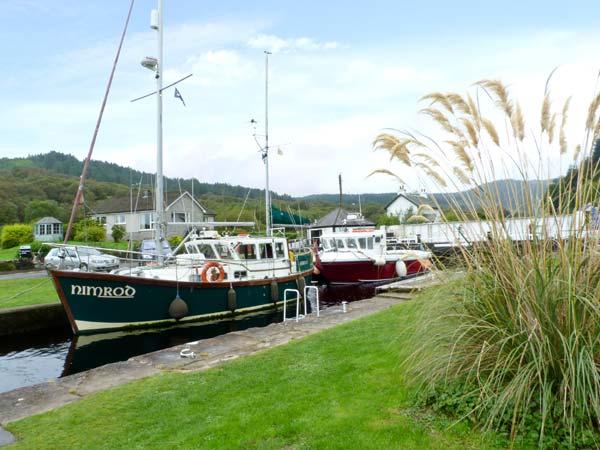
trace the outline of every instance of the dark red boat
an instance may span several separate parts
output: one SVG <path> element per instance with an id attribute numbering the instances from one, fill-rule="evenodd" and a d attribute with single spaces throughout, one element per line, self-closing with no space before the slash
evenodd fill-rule
<path id="1" fill-rule="evenodd" d="M 390 281 L 429 270 L 431 266 L 431 254 L 425 251 L 417 250 L 387 250 L 384 231 L 357 229 L 349 232 L 325 234 L 320 237 L 322 249 L 318 253 L 315 264 L 315 274 L 324 282 L 330 284 L 365 283 Z"/>

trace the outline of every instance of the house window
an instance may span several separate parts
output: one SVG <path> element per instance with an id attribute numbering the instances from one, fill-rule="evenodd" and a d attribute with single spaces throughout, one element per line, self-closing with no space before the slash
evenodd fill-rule
<path id="1" fill-rule="evenodd" d="M 189 213 L 173 212 L 171 214 L 171 221 L 181 223 L 185 222 L 189 222 Z"/>
<path id="2" fill-rule="evenodd" d="M 38 234 L 41 235 L 45 235 L 46 233 L 46 229 L 45 224 L 39 224 L 38 227 Z"/>
<path id="3" fill-rule="evenodd" d="M 115 224 L 123 225 L 126 223 L 125 216 L 124 214 L 119 214 L 115 216 Z"/>
<path id="4" fill-rule="evenodd" d="M 52 224 L 47 224 L 45 225 L 46 227 L 46 233 L 47 235 L 51 235 L 52 233 Z"/>
<path id="5" fill-rule="evenodd" d="M 153 215 L 150 213 L 145 213 L 140 216 L 140 230 L 149 230 L 154 228 L 154 224 Z"/>
<path id="6" fill-rule="evenodd" d="M 52 223 L 53 233 L 51 234 L 60 234 L 61 232 L 60 227 L 61 229 L 61 224 L 57 223 L 53 224 Z"/>
<path id="7" fill-rule="evenodd" d="M 106 218 L 107 220 L 106 216 L 98 216 L 96 220 L 101 224 L 106 224 Z"/>

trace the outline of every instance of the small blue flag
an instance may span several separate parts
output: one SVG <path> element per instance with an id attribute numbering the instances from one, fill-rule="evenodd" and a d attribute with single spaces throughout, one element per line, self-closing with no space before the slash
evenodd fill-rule
<path id="1" fill-rule="evenodd" d="M 185 102 L 177 88 L 175 88 L 174 93 L 174 97 L 177 98 L 181 100 L 184 106 L 186 106 Z"/>

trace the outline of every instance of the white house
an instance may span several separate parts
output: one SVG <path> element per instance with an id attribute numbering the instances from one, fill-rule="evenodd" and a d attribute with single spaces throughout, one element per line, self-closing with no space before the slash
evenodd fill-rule
<path id="1" fill-rule="evenodd" d="M 131 236 L 133 240 L 153 238 L 155 213 L 154 197 L 150 192 L 141 197 L 137 198 L 129 197 L 115 197 L 101 201 L 96 205 L 92 217 L 106 226 L 107 236 L 111 236 L 112 225 L 121 225 L 125 228 L 127 237 Z M 184 235 L 190 227 L 184 222 L 211 222 L 215 220 L 215 214 L 206 210 L 203 206 L 186 191 L 182 193 L 169 192 L 165 194 L 165 211 L 167 222 L 181 222 L 182 225 L 168 224 L 167 229 L 167 237 L 175 235 Z"/>
<path id="2" fill-rule="evenodd" d="M 438 222 L 441 218 L 441 213 L 437 207 L 435 200 L 424 193 L 410 193 L 400 192 L 385 208 L 386 212 L 388 216 L 398 216 L 401 220 L 407 218 L 411 215 L 416 214 L 420 206 L 425 205 L 432 207 L 433 212 L 426 213 L 422 214 L 433 222 Z"/>

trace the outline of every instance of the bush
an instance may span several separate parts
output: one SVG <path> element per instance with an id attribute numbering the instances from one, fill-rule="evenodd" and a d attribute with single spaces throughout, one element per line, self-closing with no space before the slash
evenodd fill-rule
<path id="1" fill-rule="evenodd" d="M 27 244 L 33 241 L 33 229 L 31 225 L 23 224 L 13 224 L 11 225 L 5 225 L 2 229 L 1 237 L 0 237 L 2 248 L 11 248 L 20 245 Z"/>
<path id="2" fill-rule="evenodd" d="M 31 245 L 31 249 L 33 254 L 36 254 L 42 257 L 43 257 L 48 253 L 51 248 L 48 244 L 38 241 L 34 241 L 29 245 Z"/>
<path id="3" fill-rule="evenodd" d="M 0 272 L 5 271 L 11 271 L 16 270 L 16 267 L 13 261 L 0 261 Z"/>
<path id="4" fill-rule="evenodd" d="M 427 218 L 421 215 L 414 215 L 410 217 L 409 217 L 406 222 L 408 224 L 421 224 L 430 222 Z"/>
<path id="5" fill-rule="evenodd" d="M 598 191 L 593 182 L 595 174 L 584 161 L 590 161 L 591 147 L 600 129 L 600 95 L 596 95 L 585 115 L 587 136 L 583 145 L 570 150 L 565 137 L 568 103 L 554 112 L 547 83 L 541 117 L 534 120 L 542 127 L 526 126 L 518 103 L 499 81 L 485 80 L 475 85 L 486 94 L 466 95 L 434 93 L 426 97 L 435 105 L 424 110 L 447 135 L 434 145 L 418 140 L 419 132 L 398 137 L 387 133 L 376 138 L 375 145 L 429 178 L 442 189 L 460 192 L 470 189 L 460 203 L 450 201 L 454 215 L 462 222 L 478 216 L 486 220 L 490 228 L 487 240 L 460 249 L 466 272 L 465 280 L 456 295 L 429 306 L 414 337 L 420 348 L 406 361 L 413 369 L 412 379 L 423 381 L 430 396 L 429 403 L 443 410 L 452 410 L 487 427 L 509 432 L 512 439 L 533 439 L 541 447 L 566 447 L 599 448 L 600 400 L 600 250 L 599 218 L 589 224 L 571 214 L 598 203 Z M 579 176 L 553 198 L 544 194 L 534 198 L 531 179 L 544 180 L 554 160 L 561 157 L 579 163 Z M 520 243 L 511 241 L 505 206 L 520 205 L 521 213 L 541 225 L 539 235 Z M 509 189 L 507 200 L 490 181 L 519 173 L 523 191 Z M 543 193 L 544 183 L 540 181 L 536 188 Z M 480 223 L 480 234 L 485 235 L 485 225 Z M 525 130 L 533 130 L 537 133 L 530 137 Z M 488 117 L 497 118 L 498 126 Z"/>
<path id="6" fill-rule="evenodd" d="M 74 225 L 74 240 L 84 242 L 100 242 L 106 240 L 106 231 L 103 225 L 92 219 L 85 219 L 78 222 Z"/>
<path id="7" fill-rule="evenodd" d="M 183 239 L 183 237 L 176 235 L 175 235 L 168 238 L 168 241 L 170 245 L 173 249 L 179 245 Z"/>
<path id="8" fill-rule="evenodd" d="M 116 224 L 112 226 L 111 231 L 112 237 L 115 243 L 116 242 L 120 242 L 123 238 L 125 235 L 126 231 L 125 227 L 121 225 Z"/>
<path id="9" fill-rule="evenodd" d="M 398 216 L 394 215 L 381 214 L 378 218 L 377 221 L 377 225 L 379 226 L 384 225 L 388 226 L 393 225 L 398 225 L 400 222 Z"/>

